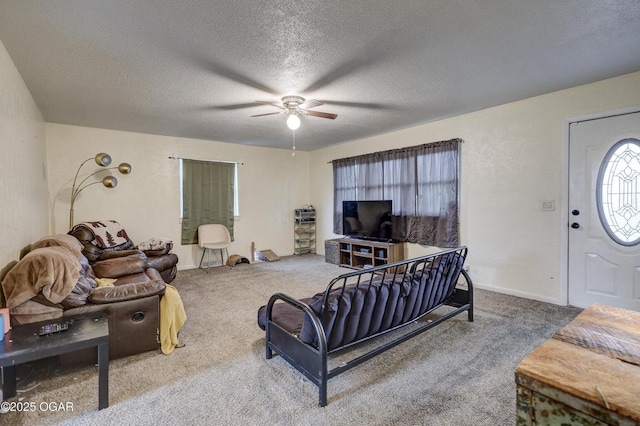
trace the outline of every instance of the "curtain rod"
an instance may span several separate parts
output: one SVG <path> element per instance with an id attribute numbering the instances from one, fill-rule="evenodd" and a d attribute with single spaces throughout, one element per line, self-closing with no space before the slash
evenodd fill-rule
<path id="1" fill-rule="evenodd" d="M 172 159 L 182 159 L 198 161 L 212 162 L 227 163 L 243 165 L 245 164 L 242 162 L 229 161 L 219 160 L 208 160 L 188 158 L 170 156 L 167 158 Z"/>
<path id="2" fill-rule="evenodd" d="M 426 143 L 418 145 L 399 148 L 376 152 L 372 153 L 362 154 L 350 157 L 347 157 L 339 159 L 335 159 L 327 162 L 327 164 L 331 164 L 337 161 L 356 159 L 373 155 L 378 154 L 385 154 L 393 152 L 397 152 L 417 150 L 417 149 L 428 146 L 434 146 L 446 143 L 455 142 L 460 144 L 464 143 L 464 140 L 460 138 L 454 138 L 454 139 L 438 141 L 434 142 Z"/>

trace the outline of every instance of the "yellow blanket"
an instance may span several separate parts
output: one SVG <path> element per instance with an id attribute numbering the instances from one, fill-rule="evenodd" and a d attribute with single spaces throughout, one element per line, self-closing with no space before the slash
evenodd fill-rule
<path id="1" fill-rule="evenodd" d="M 186 315 L 181 298 L 177 290 L 174 286 L 167 284 L 165 292 L 160 302 L 160 329 L 161 349 L 164 354 L 170 354 L 179 343 L 178 338 L 178 333 L 186 320 Z"/>

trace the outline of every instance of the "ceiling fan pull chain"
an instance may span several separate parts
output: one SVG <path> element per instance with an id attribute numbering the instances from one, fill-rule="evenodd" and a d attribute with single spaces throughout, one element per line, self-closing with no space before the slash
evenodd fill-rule
<path id="1" fill-rule="evenodd" d="M 295 143 L 295 130 L 292 130 L 293 141 L 292 150 L 292 157 L 295 157 L 295 152 L 296 148 Z"/>

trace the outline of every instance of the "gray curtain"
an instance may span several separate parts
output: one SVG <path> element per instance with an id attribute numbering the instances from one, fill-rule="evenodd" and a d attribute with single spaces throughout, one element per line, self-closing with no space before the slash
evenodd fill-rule
<path id="1" fill-rule="evenodd" d="M 411 150 L 395 150 L 386 153 L 383 167 L 385 179 L 385 198 L 393 201 L 393 215 L 401 217 L 416 215 L 416 194 L 417 190 L 415 153 Z"/>
<path id="2" fill-rule="evenodd" d="M 183 211 L 181 244 L 198 244 L 197 229 L 201 224 L 224 224 L 228 228 L 233 242 L 234 212 L 234 186 L 235 164 L 231 163 L 191 160 L 183 159 Z"/>
<path id="3" fill-rule="evenodd" d="M 375 153 L 369 155 L 360 157 L 357 162 L 356 193 L 358 200 L 380 200 L 384 198 L 385 193 L 384 188 L 385 182 L 383 165 L 384 157 L 379 153 Z"/>
<path id="4" fill-rule="evenodd" d="M 333 161 L 334 171 L 334 233 L 342 234 L 342 200 L 363 200 L 392 199 L 393 205 L 394 239 L 408 242 L 441 247 L 456 247 L 459 243 L 458 193 L 459 189 L 459 145 L 462 139 L 454 139 L 338 160 Z"/>
<path id="5" fill-rule="evenodd" d="M 334 215 L 333 232 L 336 234 L 343 234 L 342 226 L 343 222 L 342 215 L 342 202 L 346 200 L 356 200 L 356 194 L 355 178 L 356 168 L 354 159 L 347 159 L 343 160 L 337 160 L 333 162 L 334 201 Z"/>
<path id="6" fill-rule="evenodd" d="M 459 140 L 453 140 L 419 146 L 415 151 L 416 157 L 416 212 L 414 217 L 409 216 L 405 230 L 407 241 L 442 247 L 456 247 L 459 243 L 459 219 L 458 215 L 459 183 L 458 179 L 459 167 L 458 156 Z"/>

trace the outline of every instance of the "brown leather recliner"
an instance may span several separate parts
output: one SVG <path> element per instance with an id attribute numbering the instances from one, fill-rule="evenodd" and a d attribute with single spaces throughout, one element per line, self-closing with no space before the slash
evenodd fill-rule
<path id="1" fill-rule="evenodd" d="M 149 267 L 146 255 L 138 250 L 129 255 L 111 259 L 104 259 L 94 263 L 95 269 L 82 253 L 82 244 L 74 237 L 62 234 L 43 238 L 31 245 L 31 249 L 19 262 L 15 262 L 1 279 L 5 305 L 10 308 L 11 323 L 15 326 L 40 321 L 54 321 L 77 316 L 84 316 L 102 312 L 107 315 L 109 324 L 109 358 L 117 358 L 160 348 L 159 336 L 160 318 L 160 299 L 164 293 L 166 285 L 158 271 Z"/>
<path id="2" fill-rule="evenodd" d="M 85 222 L 74 226 L 68 233 L 78 239 L 83 244 L 83 253 L 95 269 L 97 264 L 101 261 L 136 254 L 141 251 L 146 255 L 148 266 L 157 270 L 166 284 L 170 283 L 176 278 L 178 258 L 176 254 L 170 252 L 173 246 L 172 242 L 158 240 L 156 245 L 151 245 L 149 249 L 138 249 L 130 239 L 124 229 L 118 222 L 111 220 Z M 96 275 L 101 276 L 97 270 Z"/>

